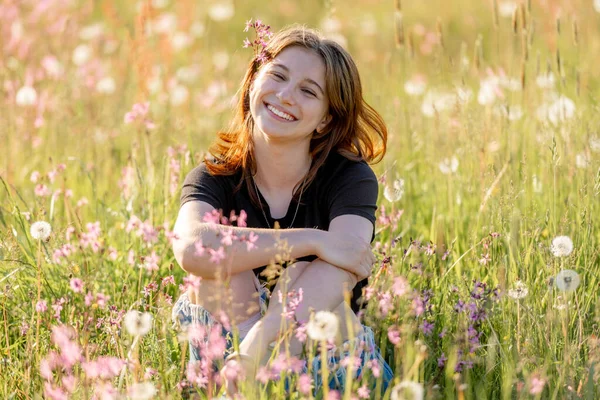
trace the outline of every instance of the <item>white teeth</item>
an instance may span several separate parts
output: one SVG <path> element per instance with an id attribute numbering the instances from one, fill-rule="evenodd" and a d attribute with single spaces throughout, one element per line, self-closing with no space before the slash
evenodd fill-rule
<path id="1" fill-rule="evenodd" d="M 288 114 L 280 111 L 270 105 L 267 105 L 267 108 L 275 114 L 281 117 L 282 118 L 292 121 L 295 119 L 295 118 Z"/>

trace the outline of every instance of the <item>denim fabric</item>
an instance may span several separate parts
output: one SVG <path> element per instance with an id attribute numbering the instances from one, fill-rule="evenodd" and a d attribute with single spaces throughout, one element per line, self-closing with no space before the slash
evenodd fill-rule
<path id="1" fill-rule="evenodd" d="M 353 373 L 354 380 L 359 379 L 362 375 L 369 361 L 376 360 L 379 364 L 383 384 L 382 392 L 386 390 L 393 378 L 393 371 L 383 358 L 375 342 L 373 330 L 363 324 L 363 330 L 354 339 L 346 341 L 343 346 L 328 350 L 327 355 L 327 360 L 329 375 L 329 388 L 343 391 L 347 373 L 347 367 L 340 365 L 340 361 L 356 353 L 356 349 L 363 349 L 358 351 L 360 361 Z M 174 306 L 172 314 L 172 318 L 183 326 L 194 323 L 200 324 L 207 327 L 212 327 L 217 321 L 207 310 L 200 306 L 190 303 L 186 292 L 178 300 Z M 311 361 L 311 372 L 313 380 L 315 395 L 323 385 L 321 373 L 321 358 L 318 353 Z M 262 316 L 266 311 L 267 303 L 269 294 L 267 289 L 261 286 L 258 290 L 260 294 L 259 299 Z M 223 328 L 223 336 L 226 340 L 227 344 L 224 358 L 233 351 L 233 337 L 232 332 Z M 201 360 L 198 349 L 190 344 L 190 362 Z M 303 372 L 308 373 L 308 363 L 304 368 Z"/>

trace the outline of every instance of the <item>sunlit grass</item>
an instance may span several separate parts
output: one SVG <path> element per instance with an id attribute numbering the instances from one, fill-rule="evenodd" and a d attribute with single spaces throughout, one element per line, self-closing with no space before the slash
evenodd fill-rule
<path id="1" fill-rule="evenodd" d="M 0 344 L 0 398 L 24 398 L 67 394 L 76 399 L 98 393 L 179 398 L 186 375 L 187 343 L 171 322 L 171 307 L 185 279 L 169 248 L 182 178 L 200 161 L 217 130 L 226 126 L 251 50 L 242 48 L 244 20 L 259 17 L 277 29 L 295 21 L 317 27 L 346 45 L 359 65 L 366 97 L 383 116 L 390 128 L 389 151 L 382 163 L 374 167 L 381 181 L 378 233 L 374 243 L 380 261 L 365 297 L 370 298 L 363 319 L 372 328 L 386 360 L 395 370 L 395 384 L 421 384 L 427 398 L 598 398 L 598 333 L 600 154 L 597 63 L 600 52 L 600 15 L 591 2 L 428 2 L 417 4 L 369 1 L 246 3 L 208 2 L 154 0 L 137 4 L 62 2 L 19 2 L 0 6 L 2 103 L 0 117 Z M 243 387 L 248 398 L 280 398 L 286 390 L 285 378 L 257 388 Z M 125 329 L 123 319 L 133 309 L 153 316 L 149 333 Z M 306 382 L 291 373 L 292 395 L 303 399 Z M 365 394 L 358 389 L 374 374 L 370 371 L 344 395 L 349 398 Z M 46 220 L 53 229 L 46 240 L 31 224 Z M 553 245 L 557 236 L 569 236 L 574 247 Z"/>

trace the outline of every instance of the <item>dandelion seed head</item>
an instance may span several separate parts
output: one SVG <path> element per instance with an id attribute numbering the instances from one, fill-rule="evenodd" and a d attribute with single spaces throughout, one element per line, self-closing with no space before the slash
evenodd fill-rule
<path id="1" fill-rule="evenodd" d="M 550 247 L 551 251 L 555 257 L 565 257 L 570 255 L 573 250 L 573 243 L 571 239 L 567 236 L 559 236 L 554 238 Z"/>
<path id="2" fill-rule="evenodd" d="M 30 230 L 31 235 L 33 239 L 38 240 L 44 241 L 48 239 L 52 231 L 51 225 L 45 221 L 37 221 L 32 224 Z"/>
<path id="3" fill-rule="evenodd" d="M 29 86 L 22 86 L 17 92 L 15 100 L 17 105 L 24 107 L 28 106 L 32 106 L 36 104 L 38 99 L 37 92 L 33 87 Z"/>
<path id="4" fill-rule="evenodd" d="M 404 194 L 404 190 L 405 182 L 403 179 L 397 179 L 393 181 L 391 187 L 389 184 L 385 186 L 384 191 L 384 197 L 390 202 L 394 202 L 398 201 L 402 198 Z"/>
<path id="5" fill-rule="evenodd" d="M 528 295 L 528 289 L 526 285 L 522 282 L 518 280 L 515 284 L 514 288 L 509 290 L 508 292 L 508 296 L 516 300 L 524 298 Z"/>
<path id="6" fill-rule="evenodd" d="M 576 271 L 568 269 L 564 269 L 559 272 L 556 277 L 554 281 L 555 286 L 561 291 L 566 292 L 570 292 L 576 290 L 580 283 L 580 279 L 579 275 Z"/>
<path id="7" fill-rule="evenodd" d="M 424 400 L 424 388 L 420 383 L 412 381 L 403 381 L 393 387 L 390 398 L 390 400 Z"/>
<path id="8" fill-rule="evenodd" d="M 148 381 L 134 384 L 129 388 L 128 392 L 130 400 L 148 400 L 153 398 L 157 395 L 157 390 L 152 382 Z"/>
<path id="9" fill-rule="evenodd" d="M 152 325 L 152 314 L 146 312 L 142 313 L 136 310 L 131 310 L 124 316 L 124 321 L 125 327 L 129 334 L 133 336 L 143 336 L 147 334 L 150 330 Z"/>
<path id="10" fill-rule="evenodd" d="M 214 21 L 219 22 L 227 21 L 233 17 L 235 12 L 234 6 L 232 2 L 228 0 L 213 4 L 209 9 L 208 12 L 209 17 Z"/>
<path id="11" fill-rule="evenodd" d="M 307 324 L 307 334 L 312 340 L 319 341 L 326 341 L 335 338 L 338 332 L 339 324 L 338 318 L 334 313 L 327 311 L 319 311 L 314 316 Z"/>

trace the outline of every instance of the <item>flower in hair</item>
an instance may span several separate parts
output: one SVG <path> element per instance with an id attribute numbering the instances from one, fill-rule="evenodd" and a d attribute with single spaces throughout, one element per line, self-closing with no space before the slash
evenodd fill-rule
<path id="1" fill-rule="evenodd" d="M 263 62 L 267 60 L 266 52 L 267 42 L 274 34 L 270 31 L 270 25 L 265 25 L 262 21 L 257 19 L 253 23 L 252 19 L 251 19 L 246 22 L 244 32 L 248 32 L 250 29 L 254 29 L 255 33 L 255 38 L 252 42 L 247 38 L 244 39 L 243 46 L 244 48 L 253 47 L 256 59 L 260 62 Z"/>

